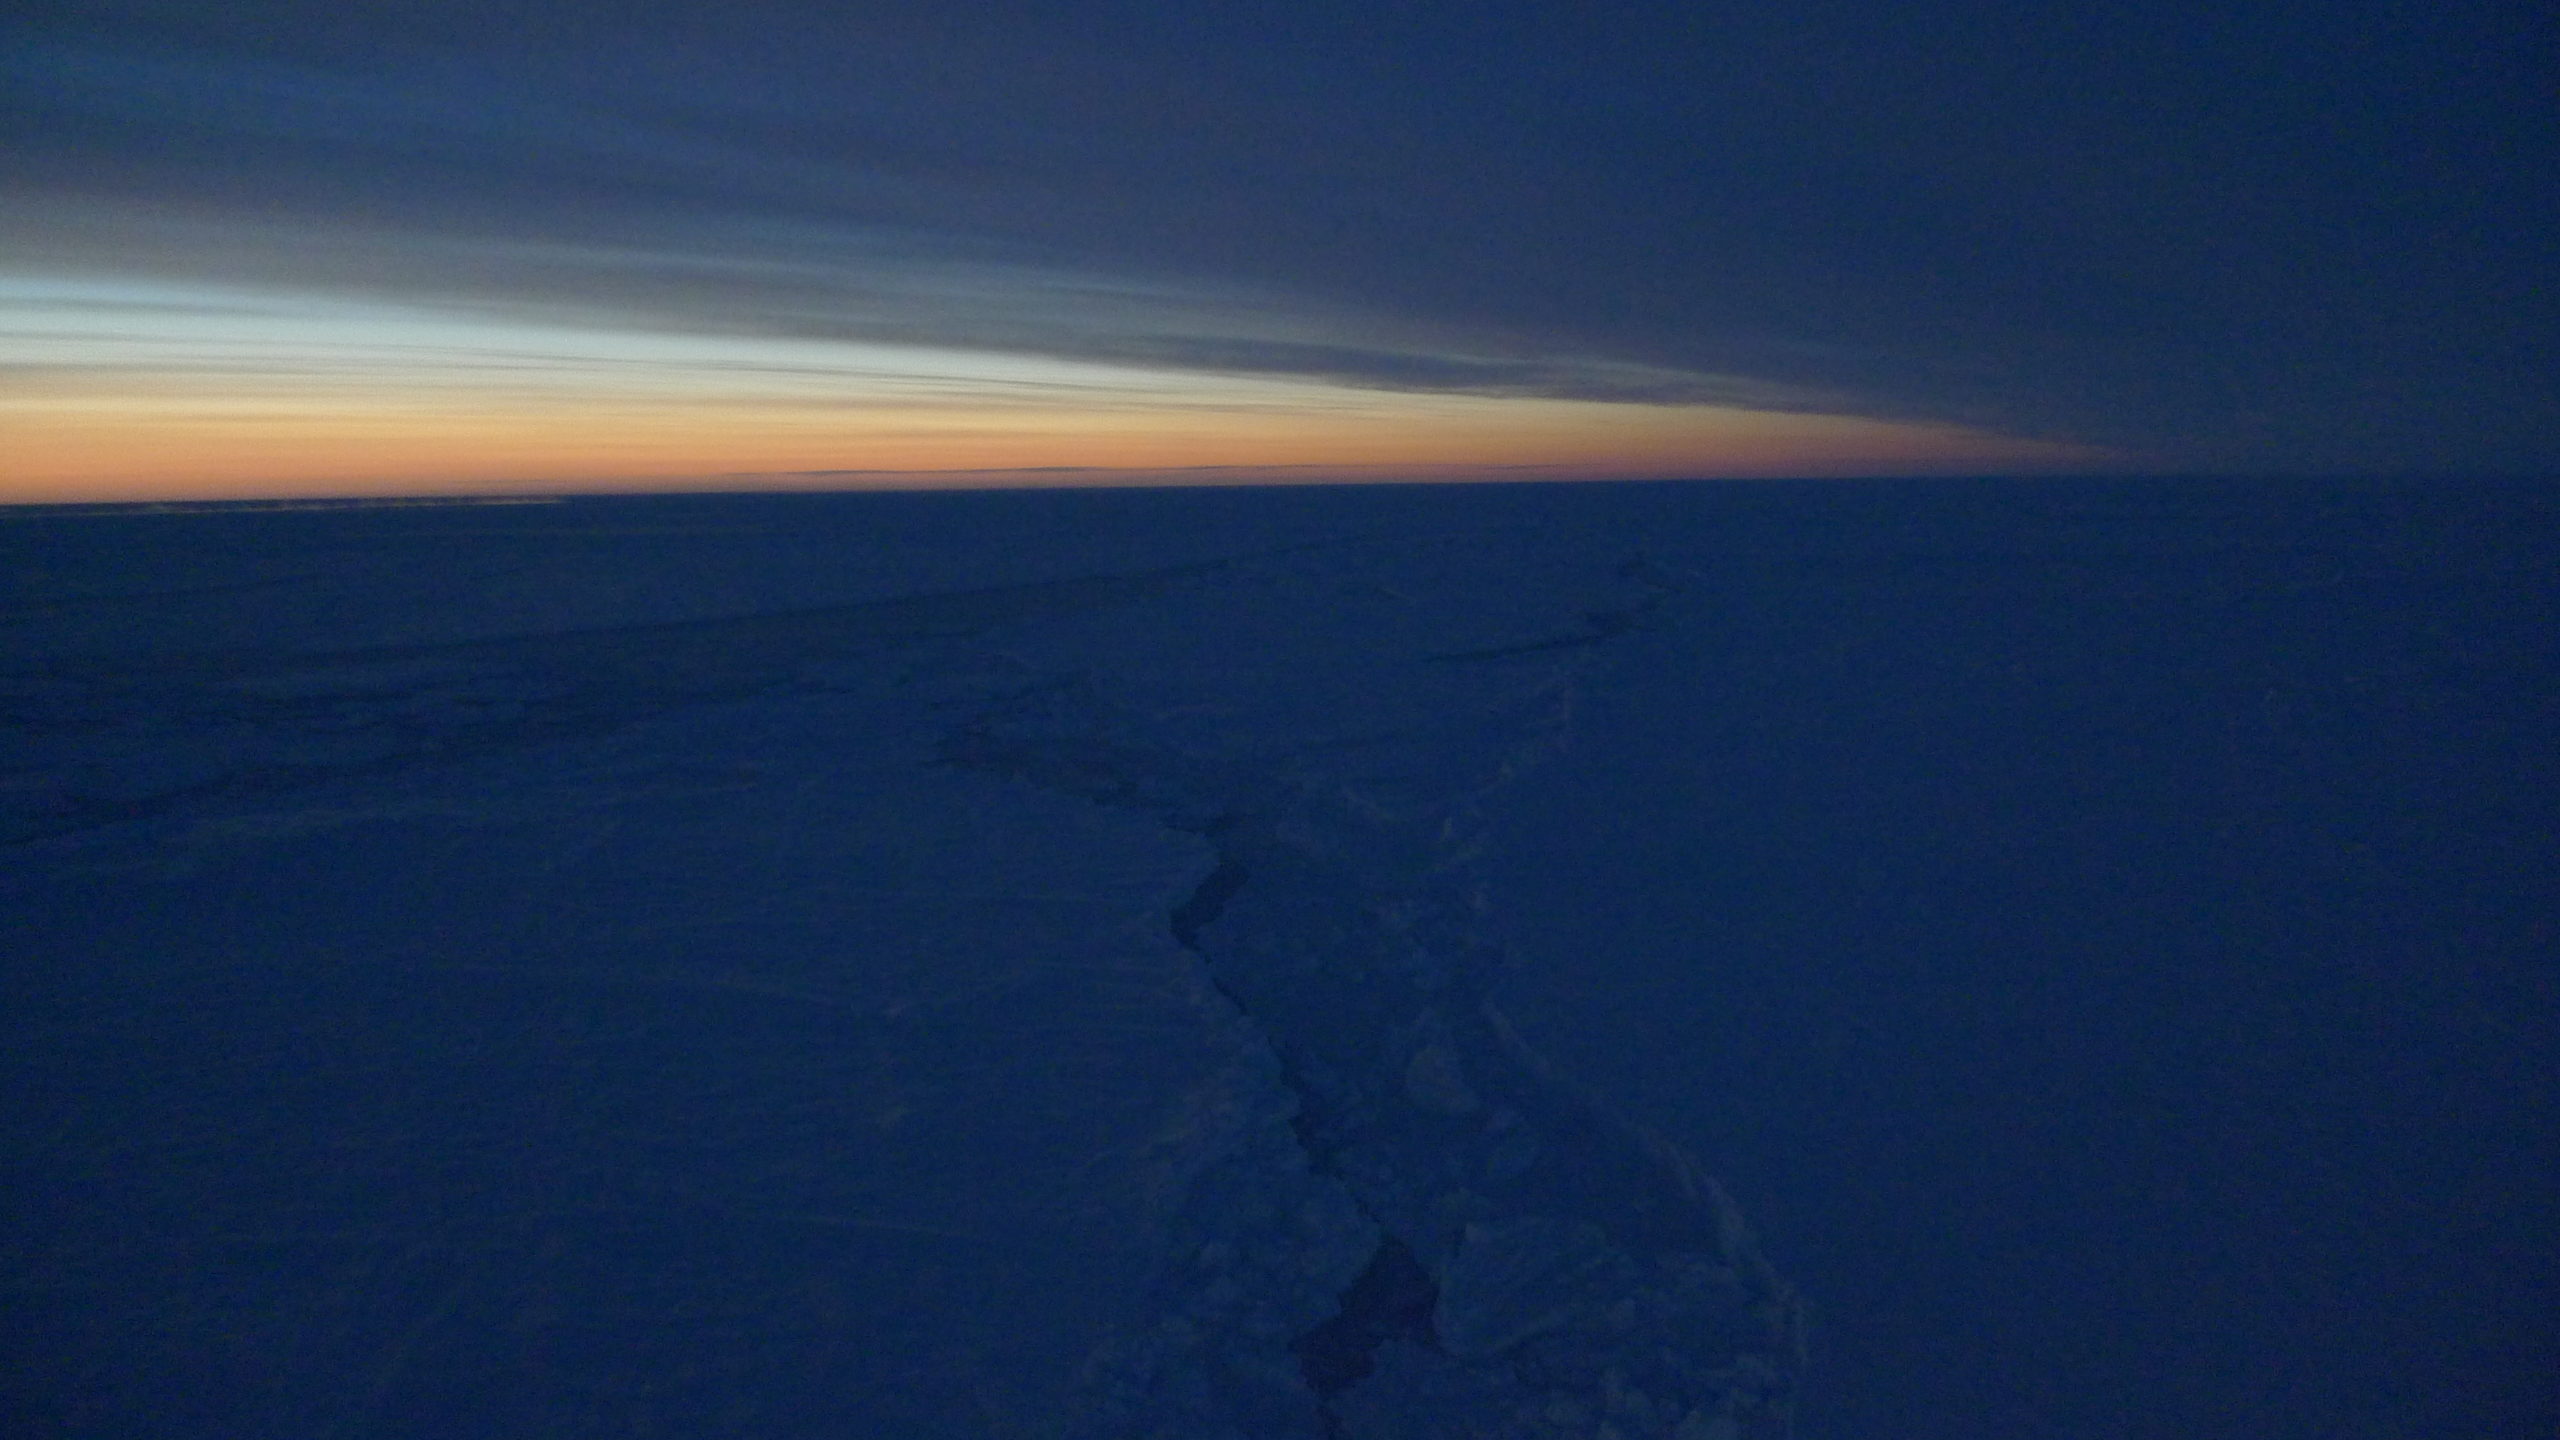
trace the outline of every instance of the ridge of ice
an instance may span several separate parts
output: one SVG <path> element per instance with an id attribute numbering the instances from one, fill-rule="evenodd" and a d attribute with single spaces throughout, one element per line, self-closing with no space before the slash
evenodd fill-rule
<path id="1" fill-rule="evenodd" d="M 1186 1210 L 1200 1240 L 1159 1279 L 1159 1321 L 1100 1365 L 1078 1436 L 1360 1440 L 1413 1436 L 1784 1435 L 1803 1354 L 1803 1306 L 1762 1257 L 1728 1196 L 1669 1141 L 1613 1117 L 1522 1043 L 1489 996 L 1506 958 L 1480 935 L 1481 899 L 1463 879 L 1481 802 L 1567 736 L 1576 684 L 1604 645 L 1652 611 L 1663 592 L 1645 576 L 1642 594 L 1570 631 L 1417 657 L 1470 677 L 1441 689 L 1428 721 L 1270 745 L 1234 731 L 1206 742 L 1155 723 L 1081 674 L 1023 684 L 971 713 L 943 742 L 946 760 L 1151 816 L 1206 843 L 1214 863 L 1166 924 L 1267 1045 L 1290 1104 L 1286 1132 L 1265 1120 Z M 1294 1216 L 1237 1205 L 1238 1192 L 1294 1198 Z"/>

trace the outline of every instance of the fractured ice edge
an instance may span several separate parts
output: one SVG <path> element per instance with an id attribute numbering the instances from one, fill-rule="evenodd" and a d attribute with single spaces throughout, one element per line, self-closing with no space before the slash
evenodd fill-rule
<path id="1" fill-rule="evenodd" d="M 1525 1045 L 1490 997 L 1506 957 L 1482 935 L 1483 898 L 1464 879 L 1475 807 L 1558 739 L 1584 653 L 1514 686 L 1509 705 L 1372 743 L 1431 749 L 1431 768 L 1462 774 L 1416 803 L 1384 804 L 1357 785 L 1278 755 L 1188 752 L 1078 683 L 1035 686 L 972 717 L 946 740 L 945 759 L 1146 814 L 1213 847 L 1216 865 L 1169 917 L 1170 929 L 1259 1036 L 1284 1101 L 1239 1119 L 1223 1153 L 1204 1158 L 1168 1246 L 1154 1326 L 1115 1345 L 1096 1367 L 1077 1439 L 1216 1440 L 1597 1437 L 1751 1440 L 1790 1433 L 1794 1390 L 1805 1359 L 1805 1306 L 1765 1258 L 1733 1200 L 1678 1146 L 1609 1112 Z M 1469 666 L 1597 648 L 1661 599 L 1657 589 L 1636 605 L 1591 612 L 1580 631 L 1430 657 Z"/>
<path id="2" fill-rule="evenodd" d="M 55 666 L 0 688 L 36 766 L 7 788 L 9 841 L 38 842 L 163 813 L 604 732 L 672 709 L 837 685 L 898 666 L 943 709 L 942 763 L 1145 815 L 1205 847 L 1207 874 L 1164 918 L 1248 1035 L 1237 1067 L 1191 1101 L 1199 1117 L 1163 1163 L 1176 1192 L 1147 1320 L 1107 1346 L 1090 1368 L 1071 1440 L 1406 1440 L 1545 1436 L 1757 1440 L 1786 1434 L 1804 1354 L 1805 1312 L 1719 1186 L 1673 1144 L 1615 1116 L 1527 1048 L 1492 1001 L 1506 958 L 1485 936 L 1485 901 L 1467 877 L 1488 797 L 1567 736 L 1574 697 L 1615 642 L 1657 613 L 1669 590 L 1641 561 L 1619 567 L 1615 598 L 1559 629 L 1538 615 L 1438 612 L 1324 559 L 1282 556 L 780 614 L 463 643 L 116 667 Z M 1298 668 L 1273 700 L 1251 659 L 1226 673 L 1150 649 L 1223 626 L 1286 637 L 1264 660 Z"/>

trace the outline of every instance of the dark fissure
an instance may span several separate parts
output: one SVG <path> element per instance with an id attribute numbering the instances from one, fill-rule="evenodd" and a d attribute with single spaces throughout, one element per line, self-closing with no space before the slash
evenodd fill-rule
<path id="1" fill-rule="evenodd" d="M 1223 859 L 1189 896 L 1170 913 L 1170 930 L 1176 941 L 1196 953 L 1200 951 L 1200 933 L 1217 918 L 1248 881 L 1250 873 L 1232 859 Z"/>
<path id="2" fill-rule="evenodd" d="M 1436 1349 L 1432 1318 L 1438 1299 L 1438 1286 L 1404 1242 L 1390 1235 L 1383 1239 L 1367 1266 L 1344 1292 L 1338 1314 L 1290 1342 L 1307 1384 L 1326 1408 L 1328 1431 L 1332 1432 L 1331 1401 L 1373 1373 L 1377 1351 L 1388 1339 L 1400 1337 Z"/>

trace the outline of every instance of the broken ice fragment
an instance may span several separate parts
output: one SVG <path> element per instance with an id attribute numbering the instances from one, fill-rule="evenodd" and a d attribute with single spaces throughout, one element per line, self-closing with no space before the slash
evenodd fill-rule
<path id="1" fill-rule="evenodd" d="M 1454 1116 L 1471 1115 L 1483 1105 L 1467 1082 L 1457 1056 L 1446 1045 L 1436 1043 L 1420 1048 L 1406 1068 L 1405 1093 L 1416 1107 L 1432 1113 Z"/>
<path id="2" fill-rule="evenodd" d="M 1437 1332 L 1449 1353 L 1466 1359 L 1496 1355 L 1533 1336 L 1595 1321 L 1636 1283 L 1634 1264 L 1594 1225 L 1533 1216 L 1508 1221 L 1470 1225 L 1446 1272 L 1435 1317 Z"/>

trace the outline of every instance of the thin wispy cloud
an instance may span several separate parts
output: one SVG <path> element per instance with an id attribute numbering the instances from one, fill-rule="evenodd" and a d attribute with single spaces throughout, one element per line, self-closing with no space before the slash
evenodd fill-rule
<path id="1" fill-rule="evenodd" d="M 794 346 L 876 347 L 1382 394 L 1767 411 L 1962 430 L 2115 463 L 2186 468 L 2535 467 L 2560 449 L 2560 401 L 2541 363 L 2559 326 L 2547 239 L 2560 187 L 2512 16 L 2456 9 L 2410 23 L 2361 3 L 2315 15 L 2007 17 L 1979 2 L 1933 14 L 1643 7 L 1610 17 L 1309 7 L 1280 18 L 1010 4 L 964 13 L 867 6 L 858 16 L 787 3 L 715 15 L 637 4 L 591 13 L 394 7 L 354 22 L 301 2 L 210 12 L 131 3 L 27 12 L 0 39 L 0 273 L 21 283 L 189 287 L 206 305 L 243 292 L 436 315 L 501 336 L 551 329 L 564 375 L 643 377 L 630 336 L 657 336 L 739 376 L 811 370 Z M 179 373 L 147 337 L 110 367 Z M 514 339 L 494 339 L 494 372 L 539 370 Z M 3 361 L 67 373 L 17 336 Z M 96 346 L 139 332 L 92 310 Z M 349 370 L 397 368 L 378 350 L 346 353 Z"/>

